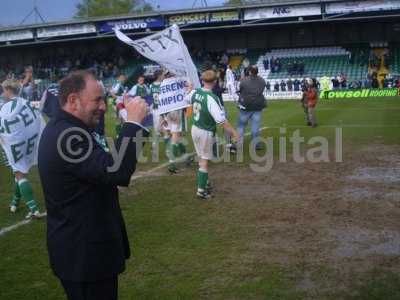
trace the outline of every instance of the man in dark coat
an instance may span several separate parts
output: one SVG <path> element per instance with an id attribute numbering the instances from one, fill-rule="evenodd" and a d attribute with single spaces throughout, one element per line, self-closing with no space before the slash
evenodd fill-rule
<path id="1" fill-rule="evenodd" d="M 89 71 L 76 71 L 61 81 L 59 90 L 60 104 L 60 111 L 53 117 L 44 130 L 39 147 L 39 170 L 44 192 L 47 211 L 47 241 L 50 264 L 54 273 L 60 280 L 69 300 L 117 300 L 118 282 L 118 275 L 125 270 L 125 261 L 130 255 L 130 249 L 124 222 L 118 199 L 118 186 L 128 186 L 135 167 L 143 140 L 134 137 L 148 135 L 147 130 L 140 124 L 148 112 L 148 107 L 144 100 L 138 97 L 130 100 L 126 107 L 128 116 L 114 147 L 111 155 L 106 146 L 95 139 L 94 129 L 98 124 L 105 111 L 104 93 L 103 86 Z"/>
<path id="2" fill-rule="evenodd" d="M 257 138 L 261 122 L 263 109 L 266 108 L 266 100 L 264 96 L 264 93 L 266 86 L 265 80 L 258 75 L 258 68 L 255 66 L 251 66 L 249 69 L 249 76 L 244 79 L 240 81 L 240 87 L 239 108 L 240 110 L 238 123 L 237 130 L 240 136 L 240 142 L 243 142 L 245 128 L 248 122 L 251 121 L 251 133 L 252 139 Z M 261 149 L 261 145 L 257 142 L 256 149 Z"/>

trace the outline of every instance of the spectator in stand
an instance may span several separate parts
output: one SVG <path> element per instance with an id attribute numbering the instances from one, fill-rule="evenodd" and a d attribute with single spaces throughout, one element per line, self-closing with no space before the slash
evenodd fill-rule
<path id="1" fill-rule="evenodd" d="M 332 81 L 332 86 L 334 90 L 338 89 L 340 85 L 339 82 L 338 78 L 337 77 L 333 77 L 331 81 Z"/>
<path id="2" fill-rule="evenodd" d="M 224 66 L 228 65 L 229 61 L 229 58 L 227 54 L 225 53 L 224 53 L 221 58 L 220 63 Z"/>
<path id="3" fill-rule="evenodd" d="M 280 90 L 283 92 L 287 91 L 286 90 L 286 84 L 284 80 L 282 78 L 280 85 Z"/>
<path id="4" fill-rule="evenodd" d="M 264 59 L 263 62 L 264 69 L 267 70 L 269 69 L 269 61 L 266 59 Z"/>
<path id="5" fill-rule="evenodd" d="M 270 63 L 269 63 L 271 71 L 273 74 L 275 71 L 275 64 L 274 57 L 271 57 L 270 59 Z"/>
<path id="6" fill-rule="evenodd" d="M 301 63 L 300 61 L 299 70 L 299 74 L 302 75 L 304 74 L 305 70 L 305 65 L 303 61 Z"/>
<path id="7" fill-rule="evenodd" d="M 291 76 L 295 74 L 294 67 L 295 63 L 293 63 L 289 61 L 287 67 L 289 75 Z"/>
<path id="8" fill-rule="evenodd" d="M 372 85 L 371 83 L 372 88 L 376 89 L 379 88 L 379 82 L 377 76 L 376 72 L 375 74 L 374 72 L 372 79 Z"/>
<path id="9" fill-rule="evenodd" d="M 269 81 L 267 81 L 266 84 L 266 89 L 267 91 L 271 91 L 271 85 Z"/>
<path id="10" fill-rule="evenodd" d="M 386 51 L 383 56 L 384 60 L 385 68 L 389 69 L 389 68 L 391 64 L 391 59 L 390 55 L 389 50 L 386 50 Z"/>
<path id="11" fill-rule="evenodd" d="M 348 54 L 348 60 L 349 64 L 353 64 L 354 62 L 353 55 L 352 51 L 349 51 Z"/>
<path id="12" fill-rule="evenodd" d="M 276 71 L 276 72 L 280 72 L 281 70 L 281 66 L 282 68 L 281 62 L 279 58 L 277 58 L 275 63 Z"/>
<path id="13" fill-rule="evenodd" d="M 320 90 L 320 83 L 316 78 L 312 78 L 313 84 L 314 82 L 314 87 L 318 90 Z"/>
<path id="14" fill-rule="evenodd" d="M 293 82 L 291 78 L 289 78 L 288 82 L 287 80 L 287 85 L 288 91 L 291 91 L 289 92 L 293 91 Z"/>
<path id="15" fill-rule="evenodd" d="M 279 91 L 279 84 L 277 80 L 274 85 L 274 91 L 277 92 Z"/>
<path id="16" fill-rule="evenodd" d="M 296 78 L 293 83 L 294 91 L 300 91 L 301 82 Z"/>

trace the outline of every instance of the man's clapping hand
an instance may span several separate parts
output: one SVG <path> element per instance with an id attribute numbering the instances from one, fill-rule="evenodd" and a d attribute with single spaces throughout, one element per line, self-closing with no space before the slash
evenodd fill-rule
<path id="1" fill-rule="evenodd" d="M 140 97 L 135 97 L 131 99 L 129 100 L 131 101 L 127 101 L 126 102 L 124 98 L 125 106 L 125 107 L 127 111 L 127 121 L 130 122 L 134 122 L 141 123 L 148 114 L 149 112 L 149 107 L 145 100 Z"/>

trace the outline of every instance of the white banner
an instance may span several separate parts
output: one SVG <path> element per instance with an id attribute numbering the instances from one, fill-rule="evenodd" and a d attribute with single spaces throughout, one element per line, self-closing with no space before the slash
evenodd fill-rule
<path id="1" fill-rule="evenodd" d="M 293 6 L 285 6 L 262 8 L 256 8 L 246 9 L 244 13 L 244 20 L 266 19 L 277 18 L 295 17 L 306 16 L 321 15 L 321 6 L 318 4 L 313 5 Z"/>
<path id="2" fill-rule="evenodd" d="M 200 83 L 197 70 L 190 56 L 182 37 L 178 26 L 174 24 L 173 26 L 157 33 L 134 41 L 120 31 L 115 29 L 116 37 L 123 42 L 135 48 L 135 50 L 145 57 L 159 64 L 163 67 L 179 77 L 183 77 L 190 81 L 193 85 L 196 88 L 200 87 Z"/>
<path id="3" fill-rule="evenodd" d="M 157 110 L 157 114 L 162 114 L 173 111 L 185 108 L 191 105 L 185 100 L 186 92 L 186 87 L 187 83 L 185 80 L 178 78 L 174 77 L 172 78 L 168 78 L 162 81 L 161 86 L 160 84 L 159 105 Z"/>
<path id="4" fill-rule="evenodd" d="M 396 0 L 368 0 L 364 1 L 352 1 L 336 3 L 326 3 L 326 13 L 330 14 L 343 13 L 359 12 L 374 11 L 387 10 L 400 9 L 400 1 Z"/>
<path id="5" fill-rule="evenodd" d="M 6 102 L 2 107 L 0 111 L 0 143 L 6 155 L 9 164 L 12 168 L 14 172 L 17 171 L 27 174 L 32 166 L 37 164 L 38 147 L 41 134 L 44 127 L 44 122 L 40 112 L 31 107 L 27 101 L 21 98 L 17 98 L 16 100 Z"/>
<path id="6" fill-rule="evenodd" d="M 0 32 L 0 42 L 16 41 L 19 40 L 33 39 L 33 32 L 30 30 L 17 30 L 19 31 Z"/>
<path id="7" fill-rule="evenodd" d="M 283 92 L 279 91 L 281 92 L 266 92 L 265 95 L 266 99 L 269 100 L 301 100 L 303 95 L 303 92 L 299 91 L 291 91 Z"/>
<path id="8" fill-rule="evenodd" d="M 37 29 L 37 34 L 38 38 L 51 37 L 74 35 L 92 33 L 96 33 L 96 29 L 95 25 L 91 24 L 72 24 L 70 25 L 57 26 L 47 27 Z"/>

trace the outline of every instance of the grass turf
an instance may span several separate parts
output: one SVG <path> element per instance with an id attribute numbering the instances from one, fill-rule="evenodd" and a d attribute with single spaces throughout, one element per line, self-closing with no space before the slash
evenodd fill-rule
<path id="1" fill-rule="evenodd" d="M 186 170 L 185 176 L 164 176 L 141 179 L 121 192 L 121 204 L 125 218 L 134 256 L 127 262 L 127 270 L 120 278 L 120 299 L 309 299 L 303 291 L 294 288 L 296 282 L 303 272 L 302 264 L 284 265 L 257 263 L 257 259 L 246 259 L 245 244 L 251 237 L 236 219 L 240 212 L 222 209 L 218 200 L 203 204 L 193 197 L 195 182 L 194 170 Z M 327 138 L 330 144 L 334 143 L 335 126 L 342 127 L 344 147 L 356 148 L 373 143 L 400 145 L 400 98 L 393 99 L 345 100 L 325 101 L 318 106 L 317 117 L 320 126 L 314 129 L 304 126 L 304 115 L 298 102 L 270 102 L 268 109 L 263 113 L 263 125 L 270 128 L 260 133 L 264 137 L 273 137 L 276 142 L 281 135 L 277 127 L 286 126 L 288 137 L 298 128 L 306 141 L 313 136 L 322 136 Z M 0 237 L 0 300 L 49 299 L 64 299 L 63 291 L 48 266 L 45 237 L 45 221 L 35 221 Z M 317 299 L 399 299 L 399 275 L 389 272 L 383 274 L 380 270 L 372 270 L 362 275 L 365 281 L 354 283 L 353 290 L 343 294 L 323 293 Z M 9 169 L 0 166 L 0 229 L 22 220 L 27 211 L 24 207 L 15 216 L 8 213 L 8 207 L 13 188 L 13 179 Z M 36 168 L 28 176 L 33 183 L 40 206 L 45 207 Z M 108 112 L 107 117 L 107 131 L 113 136 L 113 112 Z M 237 110 L 233 105 L 227 104 L 230 120 L 237 121 Z M 146 170 L 165 161 L 164 156 L 159 163 L 147 163 L 138 168 Z M 335 276 L 333 270 L 325 270 L 322 265 L 321 274 L 331 274 L 324 279 L 329 283 L 329 276 Z M 243 165 L 249 161 L 247 153 Z M 232 175 L 236 169 L 232 163 Z M 274 151 L 279 151 L 275 142 Z M 147 146 L 145 153 L 151 152 Z M 288 153 L 292 150 L 289 144 Z"/>

